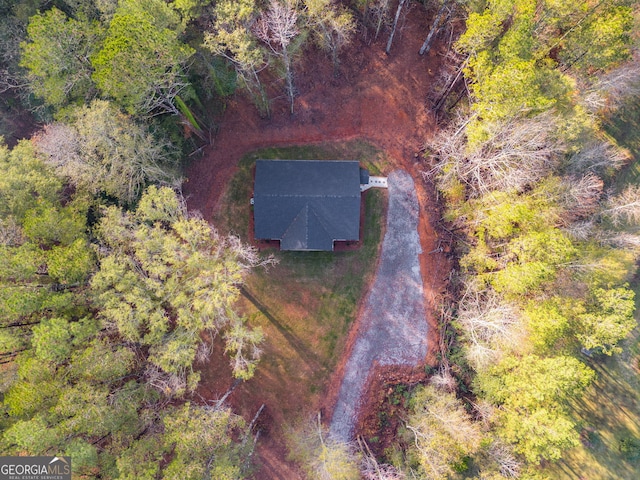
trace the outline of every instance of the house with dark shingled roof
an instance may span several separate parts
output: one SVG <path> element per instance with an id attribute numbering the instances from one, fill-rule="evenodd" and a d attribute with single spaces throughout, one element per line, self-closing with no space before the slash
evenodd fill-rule
<path id="1" fill-rule="evenodd" d="M 256 160 L 253 206 L 254 212 L 255 238 L 261 240 L 279 240 L 281 250 L 311 251 L 333 251 L 335 241 L 359 241 L 360 223 L 361 193 L 360 184 L 368 182 L 368 172 L 360 168 L 358 161 L 278 160 Z"/>

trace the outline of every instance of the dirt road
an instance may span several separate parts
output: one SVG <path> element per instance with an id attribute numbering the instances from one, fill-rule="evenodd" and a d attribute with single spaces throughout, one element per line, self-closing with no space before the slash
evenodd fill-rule
<path id="1" fill-rule="evenodd" d="M 416 366 L 423 362 L 427 353 L 427 326 L 422 278 L 419 257 L 422 252 L 418 233 L 419 205 L 413 180 L 407 172 L 398 169 L 389 175 L 389 203 L 387 227 L 382 246 L 380 262 L 361 317 L 360 330 L 345 367 L 343 379 L 330 427 L 330 432 L 335 438 L 345 441 L 351 440 L 356 421 L 363 390 L 374 364 Z"/>

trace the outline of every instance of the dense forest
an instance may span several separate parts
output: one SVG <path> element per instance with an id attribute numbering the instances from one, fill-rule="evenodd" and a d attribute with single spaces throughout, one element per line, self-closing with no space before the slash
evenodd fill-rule
<path id="1" fill-rule="evenodd" d="M 437 367 L 428 367 L 428 379 L 408 388 L 402 419 L 389 447 L 374 454 L 364 438 L 347 445 L 329 437 L 318 416 L 292 435 L 288 456 L 312 479 L 552 478 L 546 469 L 581 442 L 581 427 L 572 409 L 598 377 L 590 363 L 621 354 L 624 342 L 637 327 L 633 284 L 640 247 L 640 187 L 623 174 L 635 160 L 606 129 L 616 113 L 639 103 L 640 85 L 636 53 L 638 5 L 634 0 L 173 0 L 0 0 L 0 86 L 4 123 L 27 112 L 33 127 L 0 143 L 0 390 L 2 399 L 0 449 L 3 455 L 70 455 L 76 478 L 248 478 L 255 474 L 255 420 L 243 418 L 222 401 L 205 400 L 197 395 L 201 367 L 219 345 L 237 382 L 250 381 L 259 365 L 263 332 L 235 307 L 245 278 L 253 269 L 270 267 L 275 259 L 222 232 L 188 208 L 180 190 L 188 161 L 204 148 L 216 148 L 213 139 L 230 95 L 246 96 L 262 118 L 270 118 L 275 97 L 284 98 L 291 115 L 297 110 L 296 71 L 310 50 L 323 51 L 336 76 L 340 74 L 342 55 L 359 35 L 383 39 L 388 54 L 405 18 L 417 9 L 430 15 L 419 55 L 427 54 L 437 41 L 448 45 L 429 106 L 441 127 L 424 139 L 423 156 L 414 159 L 441 212 L 435 229 L 452 244 L 450 280 L 439 304 L 440 349 Z M 640 432 L 631 432 L 622 445 L 635 461 L 640 457 Z"/>

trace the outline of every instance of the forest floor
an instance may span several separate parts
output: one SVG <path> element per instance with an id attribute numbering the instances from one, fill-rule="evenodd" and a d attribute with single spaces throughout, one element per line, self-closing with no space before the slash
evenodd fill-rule
<path id="1" fill-rule="evenodd" d="M 212 144 L 188 169 L 184 190 L 190 209 L 200 211 L 206 219 L 213 219 L 220 206 L 222 196 L 238 170 L 238 162 L 247 153 L 265 147 L 315 144 L 361 139 L 383 151 L 387 160 L 380 173 L 386 174 L 395 169 L 404 169 L 414 178 L 420 211 L 419 232 L 421 247 L 420 263 L 429 327 L 429 351 L 424 363 L 434 363 L 438 343 L 435 307 L 450 268 L 442 248 L 447 249 L 433 227 L 438 217 L 438 210 L 433 191 L 423 182 L 421 152 L 425 139 L 438 128 L 427 101 L 443 62 L 446 46 L 436 43 L 427 56 L 419 56 L 418 51 L 428 31 L 431 19 L 420 5 L 414 4 L 402 22 L 389 56 L 383 51 L 388 36 L 382 33 L 377 41 L 366 41 L 360 34 L 342 55 L 339 75 L 334 77 L 331 62 L 322 52 L 310 51 L 297 65 L 295 71 L 297 94 L 293 116 L 284 96 L 273 102 L 271 119 L 261 118 L 252 104 L 240 94 L 230 99 Z M 323 411 L 329 419 L 342 378 L 339 374 L 346 361 L 345 354 L 353 344 L 358 318 L 342 350 L 336 352 L 335 370 L 328 384 L 321 385 L 319 396 L 303 391 L 284 391 L 283 382 L 273 373 L 271 380 L 253 389 L 248 381 L 228 398 L 230 405 L 250 420 L 253 413 L 277 391 L 283 395 L 267 405 L 268 413 L 261 421 L 264 432 L 258 444 L 259 463 L 262 467 L 255 475 L 256 479 L 300 479 L 297 468 L 287 460 L 284 433 L 276 424 L 296 412 Z M 392 378 L 394 382 L 415 381 L 415 370 L 404 373 L 387 367 L 375 374 L 378 384 L 385 384 L 385 378 Z M 219 385 L 203 372 L 202 396 L 214 398 L 223 394 L 228 386 Z M 313 355 L 307 355 L 309 363 L 314 364 Z M 315 298 L 297 300 L 313 303 Z"/>
<path id="2" fill-rule="evenodd" d="M 29 111 L 24 108 L 17 97 L 10 92 L 3 92 L 0 96 L 0 137 L 3 137 L 5 144 L 11 148 L 21 139 L 30 138 L 42 125 L 36 122 L 34 118 Z"/>

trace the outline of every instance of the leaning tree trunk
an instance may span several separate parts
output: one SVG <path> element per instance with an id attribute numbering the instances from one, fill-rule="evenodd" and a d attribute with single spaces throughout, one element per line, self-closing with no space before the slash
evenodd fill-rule
<path id="1" fill-rule="evenodd" d="M 269 118 L 271 113 L 270 112 L 269 100 L 267 96 L 263 85 L 258 76 L 258 72 L 255 68 L 251 67 L 244 69 L 244 70 L 238 66 L 236 66 L 237 75 L 241 78 L 244 86 L 262 118 Z"/>
<path id="2" fill-rule="evenodd" d="M 429 51 L 431 43 L 436 34 L 440 29 L 440 24 L 442 20 L 447 9 L 447 5 L 448 4 L 444 3 L 439 10 L 433 23 L 429 33 L 422 46 L 418 54 L 423 55 Z M 450 15 L 450 9 L 448 15 Z"/>
<path id="3" fill-rule="evenodd" d="M 392 31 L 388 40 L 386 48 L 386 53 L 389 54 L 395 34 L 400 16 L 401 11 L 403 7 L 406 2 L 406 0 L 400 0 L 398 6 L 395 17 L 393 25 Z"/>
<path id="4" fill-rule="evenodd" d="M 461 64 L 458 69 L 455 76 L 454 76 L 438 99 L 434 104 L 433 111 L 438 112 L 441 110 L 449 95 L 454 88 L 458 82 L 463 76 L 464 69 L 467 65 L 470 58 L 470 54 Z"/>

